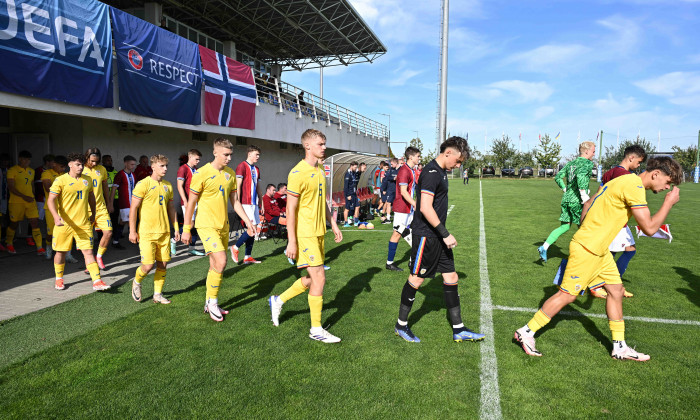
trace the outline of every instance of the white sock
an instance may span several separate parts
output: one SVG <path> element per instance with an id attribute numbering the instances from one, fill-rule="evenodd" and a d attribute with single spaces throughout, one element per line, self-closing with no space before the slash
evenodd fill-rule
<path id="1" fill-rule="evenodd" d="M 310 333 L 319 333 L 323 331 L 323 328 L 321 327 L 311 327 L 310 329 Z"/>
<path id="2" fill-rule="evenodd" d="M 457 325 L 452 325 L 452 327 L 456 329 L 457 328 L 462 328 L 465 326 L 463 325 L 465 324 L 461 323 Z"/>
<path id="3" fill-rule="evenodd" d="M 398 325 L 403 326 L 407 326 L 407 321 L 405 321 L 397 320 Z"/>
<path id="4" fill-rule="evenodd" d="M 620 340 L 622 341 L 615 341 L 613 342 L 615 347 L 620 348 L 618 349 L 623 349 L 627 347 L 627 345 L 625 340 Z"/>
<path id="5" fill-rule="evenodd" d="M 211 298 L 208 300 L 208 304 L 211 304 L 219 306 L 218 305 L 218 298 Z"/>
<path id="6" fill-rule="evenodd" d="M 393 264 L 394 261 L 392 260 L 393 261 L 388 261 L 387 259 L 387 265 L 389 265 Z"/>
<path id="7" fill-rule="evenodd" d="M 544 250 L 548 250 L 549 246 L 550 248 L 550 243 L 549 245 L 546 241 L 542 246 Z"/>
<path id="8" fill-rule="evenodd" d="M 96 258 L 102 258 L 103 254 L 99 253 L 97 253 L 96 256 Z"/>

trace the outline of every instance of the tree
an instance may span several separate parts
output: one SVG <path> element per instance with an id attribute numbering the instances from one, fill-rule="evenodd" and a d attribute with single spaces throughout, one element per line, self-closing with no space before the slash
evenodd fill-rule
<path id="1" fill-rule="evenodd" d="M 604 170 L 609 169 L 619 164 L 624 159 L 624 150 L 628 147 L 636 144 L 642 147 L 648 155 L 655 151 L 654 145 L 649 141 L 644 138 L 636 137 L 638 138 L 632 140 L 628 139 L 623 140 L 618 146 L 606 146 L 604 154 L 602 156 L 602 165 Z M 641 172 L 645 168 L 645 164 L 641 164 L 639 171 Z"/>
<path id="2" fill-rule="evenodd" d="M 418 137 L 410 140 L 409 145 L 409 146 L 417 148 L 421 153 L 422 156 L 423 152 L 423 144 L 420 138 Z"/>
<path id="3" fill-rule="evenodd" d="M 478 170 L 482 165 L 483 158 L 481 152 L 476 149 L 477 148 L 472 148 L 469 159 L 465 160 L 462 165 L 462 171 L 467 168 L 469 175 L 474 173 L 479 171 Z"/>
<path id="4" fill-rule="evenodd" d="M 548 134 L 540 137 L 539 144 L 535 150 L 535 157 L 539 165 L 545 168 L 552 167 L 560 161 L 561 145 L 552 140 Z"/>
<path id="5" fill-rule="evenodd" d="M 527 166 L 531 166 L 531 167 L 535 165 L 535 160 L 534 151 L 529 151 L 525 152 L 520 152 L 515 154 L 512 161 L 514 166 L 520 168 Z"/>
<path id="6" fill-rule="evenodd" d="M 494 139 L 492 143 L 492 148 L 491 148 L 495 165 L 501 168 L 507 167 L 512 164 L 513 159 L 517 152 L 512 143 L 509 137 L 505 135 L 500 139 Z"/>
<path id="7" fill-rule="evenodd" d="M 674 159 L 680 164 L 685 172 L 692 172 L 696 165 L 697 153 L 697 146 L 690 146 L 686 149 L 683 149 L 678 146 L 673 146 L 672 149 L 674 153 L 673 154 Z"/>
<path id="8" fill-rule="evenodd" d="M 421 159 L 420 163 L 424 166 L 434 159 L 435 159 L 436 155 L 436 151 L 437 150 L 433 149 L 426 154 L 421 153 Z"/>

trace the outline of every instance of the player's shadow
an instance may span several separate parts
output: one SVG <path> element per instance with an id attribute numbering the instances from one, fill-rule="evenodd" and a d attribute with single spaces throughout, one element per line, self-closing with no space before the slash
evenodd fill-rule
<path id="1" fill-rule="evenodd" d="M 394 264 L 397 266 L 399 266 L 405 262 L 409 261 L 411 252 L 411 250 L 409 247 L 403 254 L 400 259 L 396 260 L 395 260 Z M 403 240 L 400 242 L 404 242 Z"/>
<path id="2" fill-rule="evenodd" d="M 333 300 L 327 304 L 324 304 L 324 309 L 329 308 L 336 308 L 337 310 L 324 322 L 330 326 L 332 326 L 336 324 L 349 312 L 358 296 L 364 291 L 371 292 L 370 282 L 375 275 L 383 271 L 380 267 L 370 267 L 366 271 L 351 278 L 336 294 Z"/>
<path id="3" fill-rule="evenodd" d="M 578 297 L 574 303 L 566 306 L 561 310 L 570 314 L 565 314 L 559 313 L 544 327 L 538 332 L 541 334 L 556 326 L 562 319 L 579 321 L 587 331 L 602 344 L 608 349 L 612 351 L 612 343 L 607 335 L 602 332 L 595 324 L 592 319 L 582 312 L 576 309 L 574 306 L 584 309 L 590 309 L 595 298 L 588 293 L 583 299 L 583 303 L 578 303 L 583 297 Z M 541 308 L 546 300 L 559 290 L 556 286 L 552 285 L 544 288 L 543 290 L 545 294 L 538 307 Z"/>
<path id="4" fill-rule="evenodd" d="M 409 325 L 413 325 L 429 313 L 444 310 L 447 322 L 450 324 L 449 315 L 445 309 L 444 294 L 442 285 L 443 281 L 441 275 L 437 275 L 434 278 L 425 280 L 423 284 L 418 290 L 418 292 L 424 294 L 424 300 L 422 305 L 418 308 L 412 311 L 408 321 Z M 466 278 L 466 273 L 458 272 L 458 276 L 461 280 Z"/>
<path id="5" fill-rule="evenodd" d="M 247 291 L 223 303 L 221 307 L 230 310 L 258 301 L 264 300 L 272 294 L 274 288 L 277 284 L 298 276 L 299 272 L 296 266 L 288 265 L 286 268 L 271 275 L 261 279 L 244 287 Z M 342 252 L 351 250 L 354 245 L 363 242 L 359 240 L 341 244 L 335 247 L 328 252 L 325 257 L 325 262 L 329 264 L 336 259 Z M 243 269 L 246 266 L 237 268 Z M 284 246 L 277 249 L 285 248 Z M 286 319 L 283 315 L 282 319 Z M 230 269 L 227 272 L 234 270 Z M 235 272 L 240 273 L 240 270 Z"/>
<path id="6" fill-rule="evenodd" d="M 547 255 L 548 259 L 555 258 L 564 259 L 568 258 L 568 254 L 564 254 L 561 249 L 556 245 L 552 244 L 547 251 Z M 547 264 L 539 257 L 537 249 L 533 252 L 537 255 L 537 259 L 533 263 L 541 266 L 545 266 Z M 536 242 L 531 245 L 539 247 L 544 243 L 542 242 Z"/>
<path id="7" fill-rule="evenodd" d="M 700 276 L 694 273 L 686 268 L 682 267 L 674 266 L 673 268 L 679 276 L 683 278 L 683 280 L 687 282 L 689 287 L 687 288 L 677 288 L 676 290 L 681 293 L 685 295 L 691 303 L 695 304 L 696 306 L 700 306 Z"/>

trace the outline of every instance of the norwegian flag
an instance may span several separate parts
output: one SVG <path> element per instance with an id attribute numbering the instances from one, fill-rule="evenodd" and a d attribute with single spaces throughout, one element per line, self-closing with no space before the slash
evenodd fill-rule
<path id="1" fill-rule="evenodd" d="M 205 88 L 205 123 L 254 130 L 255 128 L 256 89 L 251 68 L 228 57 L 200 45 L 199 45 Z"/>

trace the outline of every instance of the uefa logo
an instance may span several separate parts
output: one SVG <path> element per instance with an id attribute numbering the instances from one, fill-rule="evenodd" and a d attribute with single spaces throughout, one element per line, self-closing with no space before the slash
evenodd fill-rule
<path id="1" fill-rule="evenodd" d="M 143 59 L 141 55 L 136 51 L 134 49 L 130 49 L 128 52 L 128 58 L 130 63 L 134 69 L 139 70 L 143 67 Z"/>

